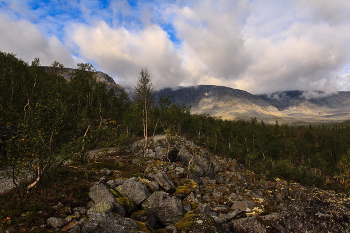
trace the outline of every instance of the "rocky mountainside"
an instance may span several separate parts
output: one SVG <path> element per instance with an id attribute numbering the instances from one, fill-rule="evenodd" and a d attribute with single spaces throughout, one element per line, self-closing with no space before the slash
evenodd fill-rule
<path id="1" fill-rule="evenodd" d="M 224 119 L 236 120 L 239 119 L 246 119 L 250 120 L 253 116 L 263 120 L 267 122 L 274 122 L 276 118 L 284 117 L 283 115 L 277 108 L 266 101 L 245 91 L 230 88 L 221 86 L 204 85 L 200 85 L 195 87 L 184 87 L 174 90 L 169 88 L 161 90 L 156 94 L 165 97 L 170 95 L 173 102 L 180 105 L 183 103 L 187 106 L 192 106 L 192 113 L 199 114 L 208 114 L 212 116 L 220 116 Z"/>
<path id="2" fill-rule="evenodd" d="M 249 120 L 253 117 L 263 120 L 268 123 L 274 123 L 276 119 L 282 123 L 317 123 L 339 121 L 343 121 L 350 118 L 350 92 L 341 92 L 329 95 L 321 92 L 288 91 L 259 95 L 253 95 L 247 92 L 226 87 L 209 85 L 201 85 L 194 87 L 184 87 L 173 90 L 169 88 L 158 91 L 158 95 L 166 96 L 170 95 L 173 102 L 179 105 L 183 103 L 187 106 L 192 106 L 192 113 L 203 114 L 208 114 L 214 116 L 220 116 L 224 119 L 235 120 L 242 119 Z"/>
<path id="3" fill-rule="evenodd" d="M 345 194 L 313 188 L 304 187 L 297 183 L 289 183 L 281 179 L 269 180 L 259 179 L 236 160 L 218 157 L 182 137 L 167 138 L 163 135 L 157 135 L 147 152 L 146 157 L 142 159 L 140 148 L 142 141 L 134 143 L 126 150 L 131 156 L 121 157 L 114 154 L 116 148 L 90 152 L 89 157 L 95 158 L 108 151 L 112 153 L 108 158 L 115 164 L 121 163 L 128 166 L 132 169 L 138 168 L 140 176 L 134 177 L 123 177 L 121 171 L 117 170 L 102 169 L 100 180 L 92 184 L 89 194 L 90 201 L 88 205 L 75 207 L 65 206 L 59 203 L 55 208 L 61 217 L 53 216 L 47 219 L 47 224 L 40 227 L 48 230 L 89 233 L 94 232 L 118 233 L 125 232 L 191 232 L 195 233 L 210 232 L 321 232 L 350 232 L 350 198 Z"/>
<path id="4" fill-rule="evenodd" d="M 124 94 L 128 95 L 125 89 L 120 85 L 115 83 L 115 81 L 107 74 L 100 71 L 96 71 L 95 73 L 94 71 L 94 77 L 95 77 L 97 81 L 104 83 L 105 83 L 108 90 L 113 89 L 118 95 L 120 94 Z M 74 73 L 74 69 L 70 68 L 60 68 L 60 75 L 62 75 L 65 79 L 69 80 L 73 77 Z M 52 68 L 48 67 L 42 67 L 46 70 L 50 70 Z"/>

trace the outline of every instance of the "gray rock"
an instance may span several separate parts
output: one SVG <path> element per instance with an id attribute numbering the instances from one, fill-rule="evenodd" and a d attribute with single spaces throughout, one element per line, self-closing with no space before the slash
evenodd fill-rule
<path id="1" fill-rule="evenodd" d="M 109 176 L 114 174 L 114 172 L 106 168 L 104 168 L 100 170 L 100 173 L 105 175 Z"/>
<path id="2" fill-rule="evenodd" d="M 116 185 L 117 186 L 122 185 L 123 184 L 125 180 L 123 179 L 115 179 L 114 182 Z"/>
<path id="3" fill-rule="evenodd" d="M 73 209 L 74 212 L 78 212 L 82 215 L 86 215 L 87 209 L 84 207 L 77 207 Z"/>
<path id="4" fill-rule="evenodd" d="M 167 173 L 160 171 L 162 172 L 158 172 L 155 176 L 155 178 L 159 185 L 161 187 L 167 192 L 174 192 L 176 188 L 176 187 L 172 181 L 170 180 L 166 174 Z"/>
<path id="5" fill-rule="evenodd" d="M 106 181 L 108 182 L 106 183 L 109 188 L 113 188 L 113 189 L 117 186 L 114 181 L 115 180 L 108 180 L 110 181 Z"/>
<path id="6" fill-rule="evenodd" d="M 243 211 L 247 211 L 247 208 L 251 210 L 255 207 L 255 203 L 252 201 L 237 201 L 233 202 L 233 203 L 231 207 L 231 209 L 237 209 Z"/>
<path id="7" fill-rule="evenodd" d="M 198 208 L 198 210 L 199 212 L 209 214 L 211 211 L 210 207 L 206 204 L 202 205 Z"/>
<path id="8" fill-rule="evenodd" d="M 249 217 L 247 218 L 243 218 L 236 220 L 234 220 L 229 223 L 230 227 L 230 230 L 233 232 L 252 233 L 265 233 L 267 232 L 266 227 L 262 224 L 256 219 L 254 218 Z M 305 231 L 295 231 L 298 232 L 307 232 Z M 289 231 L 284 231 L 287 232 L 291 232 Z M 278 231 L 276 232 L 280 232 L 282 231 Z"/>
<path id="9" fill-rule="evenodd" d="M 165 226 L 174 224 L 181 220 L 185 212 L 183 204 L 180 198 L 174 195 L 171 195 L 165 192 L 157 191 L 151 195 L 148 199 L 143 202 L 142 208 L 152 214 L 158 217 L 160 222 Z"/>
<path id="10" fill-rule="evenodd" d="M 230 212 L 226 214 L 224 214 L 220 213 L 218 217 L 224 220 L 225 221 L 229 221 L 235 217 L 240 213 L 241 213 L 241 211 L 237 209 L 234 209 L 236 210 Z"/>
<path id="11" fill-rule="evenodd" d="M 184 168 L 180 167 L 176 167 L 175 170 L 176 173 L 179 174 L 184 174 L 185 170 Z"/>
<path id="12" fill-rule="evenodd" d="M 200 156 L 196 156 L 195 161 L 195 163 L 203 169 L 205 175 L 211 178 L 213 178 L 215 175 L 216 174 L 215 167 L 208 157 L 201 155 Z"/>
<path id="13" fill-rule="evenodd" d="M 99 213 L 103 215 L 105 215 L 105 214 L 113 211 L 114 207 L 114 206 L 113 202 L 99 202 L 93 207 L 88 210 L 87 213 L 88 216 L 92 215 L 94 213 Z"/>
<path id="14" fill-rule="evenodd" d="M 212 196 L 218 197 L 222 197 L 222 192 L 218 191 L 220 190 L 214 189 L 212 193 L 214 195 Z"/>
<path id="15" fill-rule="evenodd" d="M 120 185 L 115 188 L 115 189 L 122 197 L 126 197 L 126 194 L 125 194 L 123 185 Z"/>
<path id="16" fill-rule="evenodd" d="M 110 213 L 103 215 L 99 213 L 95 212 L 93 212 L 90 216 L 89 221 L 84 225 L 82 229 L 82 233 L 129 233 L 139 231 L 139 228 L 137 224 L 134 220 L 128 218 L 118 217 L 117 217 Z"/>
<path id="17" fill-rule="evenodd" d="M 133 179 L 128 179 L 130 180 L 126 180 L 123 184 L 123 189 L 126 196 L 133 200 L 136 205 L 139 205 L 146 199 L 150 196 L 150 194 L 145 185 L 140 183 Z"/>
<path id="18" fill-rule="evenodd" d="M 181 162 L 183 165 L 188 166 L 193 156 L 185 147 L 181 147 L 177 155 L 177 161 Z"/>
<path id="19" fill-rule="evenodd" d="M 55 228 L 60 228 L 64 226 L 67 222 L 65 219 L 62 219 L 54 217 L 51 217 L 47 219 L 47 225 L 48 225 Z"/>
<path id="20" fill-rule="evenodd" d="M 183 200 L 187 201 L 192 202 L 196 204 L 199 204 L 199 202 L 197 198 L 195 196 L 193 192 L 192 192 Z"/>
<path id="21" fill-rule="evenodd" d="M 160 188 L 158 183 L 154 181 L 151 181 L 150 185 L 154 188 L 155 191 L 159 191 L 159 187 Z"/>
<path id="22" fill-rule="evenodd" d="M 115 198 L 108 188 L 102 183 L 98 182 L 96 182 L 90 189 L 89 196 L 94 202 L 96 204 L 102 202 L 108 202 L 112 203 L 115 202 Z"/>

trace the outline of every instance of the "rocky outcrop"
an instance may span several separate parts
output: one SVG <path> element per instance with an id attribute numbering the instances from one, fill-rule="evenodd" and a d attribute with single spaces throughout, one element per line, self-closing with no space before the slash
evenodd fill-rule
<path id="1" fill-rule="evenodd" d="M 142 177 L 116 177 L 110 180 L 102 179 L 98 182 L 93 183 L 89 195 L 92 201 L 88 208 L 82 207 L 73 209 L 74 214 L 63 219 L 55 218 L 49 218 L 46 223 L 53 228 L 74 232 L 153 232 L 154 228 L 161 232 L 290 232 L 350 232 L 350 198 L 346 195 L 314 188 L 304 187 L 296 183 L 289 183 L 281 179 L 269 180 L 260 180 L 251 172 L 247 170 L 235 160 L 219 158 L 196 146 L 182 137 L 172 138 L 175 143 L 171 148 L 180 148 L 177 154 L 172 157 L 177 159 L 174 163 L 168 160 L 149 158 L 143 160 L 130 156 L 130 164 L 146 164 Z M 163 138 L 152 143 L 150 149 L 165 150 L 168 146 Z M 133 147 L 134 153 L 138 154 L 137 147 Z M 195 161 L 195 166 L 191 165 L 191 160 Z"/>

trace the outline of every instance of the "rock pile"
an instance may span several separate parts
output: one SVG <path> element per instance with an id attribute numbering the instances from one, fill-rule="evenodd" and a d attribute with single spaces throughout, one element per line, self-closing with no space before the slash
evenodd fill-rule
<path id="1" fill-rule="evenodd" d="M 163 136 L 158 136 L 146 154 L 147 159 L 142 160 L 139 156 L 132 158 L 132 163 L 144 163 L 148 164 L 141 177 L 133 177 L 128 179 L 121 177 L 109 180 L 103 177 L 92 185 L 89 194 L 91 201 L 88 206 L 71 209 L 69 215 L 65 219 L 61 219 L 52 217 L 47 220 L 47 225 L 61 231 L 90 233 L 91 232 L 183 232 L 325 232 L 350 232 L 350 199 L 347 195 L 318 189 L 304 187 L 296 183 L 291 183 L 278 179 L 271 181 L 256 179 L 253 173 L 245 169 L 243 165 L 232 159 L 219 158 L 181 137 L 172 138 L 172 144 Z M 136 142 L 128 149 L 136 154 L 140 152 Z M 103 174 L 111 174 L 107 169 L 103 169 Z"/>

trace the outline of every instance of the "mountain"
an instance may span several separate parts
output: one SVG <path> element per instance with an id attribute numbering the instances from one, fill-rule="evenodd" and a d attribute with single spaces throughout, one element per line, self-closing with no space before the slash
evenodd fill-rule
<path id="1" fill-rule="evenodd" d="M 116 84 L 112 77 L 111 77 L 107 74 L 100 71 L 96 71 L 95 73 L 94 71 L 94 77 L 95 77 L 97 81 L 104 83 L 105 83 L 108 90 L 113 89 L 118 95 L 123 94 L 129 95 L 128 94 L 125 89 L 125 88 L 120 85 Z M 68 80 L 72 80 L 71 79 L 74 75 L 74 69 L 70 68 L 59 68 L 59 72 L 61 76 Z M 48 71 L 51 71 L 52 68 L 45 66 L 43 66 L 44 69 Z"/>
<path id="2" fill-rule="evenodd" d="M 340 121 L 350 119 L 350 92 L 340 92 L 328 95 L 324 92 L 298 91 L 300 90 L 291 91 L 277 92 L 269 94 L 254 95 L 245 91 L 234 89 L 228 87 L 209 85 L 201 85 L 193 87 L 181 87 L 177 89 L 172 89 L 168 88 L 158 91 L 156 95 L 165 97 L 170 95 L 173 102 L 179 105 L 183 103 L 187 106 L 192 106 L 192 113 L 197 114 L 208 114 L 214 116 L 220 116 L 224 119 L 232 120 L 236 120 L 240 119 L 249 120 L 254 117 L 268 123 L 273 123 L 277 120 L 281 123 L 300 123 L 322 123 Z"/>

